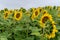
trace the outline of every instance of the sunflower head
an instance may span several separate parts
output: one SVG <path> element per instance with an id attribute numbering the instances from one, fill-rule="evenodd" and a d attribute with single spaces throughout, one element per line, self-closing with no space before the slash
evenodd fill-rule
<path id="1" fill-rule="evenodd" d="M 35 14 L 32 14 L 31 19 L 34 20 L 35 18 Z"/>
<path id="2" fill-rule="evenodd" d="M 41 22 L 44 23 L 46 22 L 44 21 L 51 20 L 52 20 L 52 16 L 51 15 L 46 13 L 47 14 L 44 14 L 41 18 Z"/>
<path id="3" fill-rule="evenodd" d="M 36 9 L 34 12 L 35 16 L 37 17 L 39 14 L 39 10 Z"/>
<path id="4" fill-rule="evenodd" d="M 14 10 L 9 10 L 10 15 L 13 11 Z"/>
<path id="5" fill-rule="evenodd" d="M 52 6 L 48 6 L 48 9 L 52 9 Z"/>
<path id="6" fill-rule="evenodd" d="M 44 14 L 40 19 L 40 25 L 42 25 L 43 29 L 45 27 L 45 23 L 49 20 L 50 21 L 52 21 L 52 16 L 48 13 Z"/>
<path id="7" fill-rule="evenodd" d="M 47 21 L 49 19 L 46 15 L 42 20 L 42 21 L 44 24 L 46 20 Z"/>
<path id="8" fill-rule="evenodd" d="M 22 11 L 18 12 L 17 10 L 14 15 L 14 19 L 18 21 L 19 20 L 21 20 L 22 16 Z"/>
<path id="9" fill-rule="evenodd" d="M 9 11 L 5 11 L 4 14 L 4 19 L 7 19 L 9 14 Z"/>
<path id="10" fill-rule="evenodd" d="M 44 14 L 48 13 L 47 10 L 43 10 L 42 13 Z"/>
<path id="11" fill-rule="evenodd" d="M 38 17 L 39 13 L 40 12 L 36 9 L 37 10 L 34 10 L 32 14 L 31 19 L 34 19 Z"/>
<path id="12" fill-rule="evenodd" d="M 49 31 L 50 30 L 49 32 L 51 33 L 47 34 L 48 36 L 47 37 L 48 39 L 53 38 L 55 38 L 56 33 L 55 35 L 55 33 L 59 31 L 56 29 L 56 25 L 52 24 L 55 22 L 51 21 L 52 26 L 48 26 L 50 27 Z"/>
<path id="13" fill-rule="evenodd" d="M 37 8 L 31 8 L 31 12 L 34 12 L 36 9 Z"/>
<path id="14" fill-rule="evenodd" d="M 40 7 L 36 8 L 40 11 L 38 12 L 42 12 L 43 10 L 44 9 Z"/>

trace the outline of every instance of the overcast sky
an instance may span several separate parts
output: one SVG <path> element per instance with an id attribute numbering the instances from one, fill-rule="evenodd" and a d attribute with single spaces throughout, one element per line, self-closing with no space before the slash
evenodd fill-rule
<path id="1" fill-rule="evenodd" d="M 8 8 L 9 9 L 14 9 L 18 8 L 23 7 L 27 9 L 31 8 L 32 7 L 33 7 L 46 6 L 50 5 L 53 6 L 60 6 L 60 0 L 0 0 L 0 9 Z"/>

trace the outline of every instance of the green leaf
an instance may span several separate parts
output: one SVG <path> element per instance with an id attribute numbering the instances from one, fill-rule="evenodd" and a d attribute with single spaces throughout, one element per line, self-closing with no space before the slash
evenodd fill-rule
<path id="1" fill-rule="evenodd" d="M 38 32 L 32 32 L 31 35 L 40 36 L 40 33 Z"/>
<path id="2" fill-rule="evenodd" d="M 2 37 L 1 35 L 0 40 L 8 40 L 7 37 L 3 36 Z"/>

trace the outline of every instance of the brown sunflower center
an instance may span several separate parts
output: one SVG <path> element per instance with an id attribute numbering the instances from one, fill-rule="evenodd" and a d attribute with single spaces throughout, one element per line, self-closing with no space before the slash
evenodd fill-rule
<path id="1" fill-rule="evenodd" d="M 20 13 L 17 13 L 16 16 L 16 18 L 19 18 L 20 17 Z"/>
<path id="2" fill-rule="evenodd" d="M 38 14 L 37 10 L 35 13 L 36 17 Z"/>
<path id="3" fill-rule="evenodd" d="M 5 16 L 6 18 L 8 15 L 8 13 L 6 13 Z"/>
<path id="4" fill-rule="evenodd" d="M 48 18 L 49 19 L 46 15 L 42 20 L 43 23 L 45 23 L 45 20 L 46 22 Z"/>

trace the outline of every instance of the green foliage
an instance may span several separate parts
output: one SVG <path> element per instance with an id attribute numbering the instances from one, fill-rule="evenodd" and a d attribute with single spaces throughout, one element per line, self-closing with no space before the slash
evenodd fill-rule
<path id="1" fill-rule="evenodd" d="M 28 10 L 30 15 L 31 16 L 27 16 L 26 14 L 27 10 L 23 8 L 19 9 L 20 12 L 22 10 L 23 11 L 21 20 L 17 21 L 13 19 L 14 11 L 13 12 L 13 13 L 9 15 L 7 20 L 4 20 L 3 15 L 4 17 L 4 10 L 1 10 L 0 13 L 0 40 L 49 40 L 46 36 L 45 34 L 47 34 L 46 29 L 49 33 L 51 31 L 49 29 L 51 28 L 52 30 L 51 25 L 51 24 L 48 20 L 46 23 L 46 27 L 49 27 L 47 28 L 41 28 L 39 23 L 38 22 L 41 17 L 43 14 L 42 13 L 38 16 L 39 17 L 33 20 L 35 21 L 31 20 L 32 11 L 33 9 L 32 8 Z M 48 13 L 52 15 L 53 19 L 56 23 L 56 28 L 58 29 L 58 33 L 57 31 L 55 38 L 51 38 L 50 40 L 60 40 L 60 17 L 57 17 L 58 13 L 57 9 L 55 8 L 58 8 L 54 6 L 54 7 L 50 9 L 46 7 L 43 8 L 43 9 L 48 11 Z M 5 7 L 5 11 L 8 11 L 7 7 L 6 9 Z M 59 13 L 60 13 L 60 12 L 59 11 Z"/>

